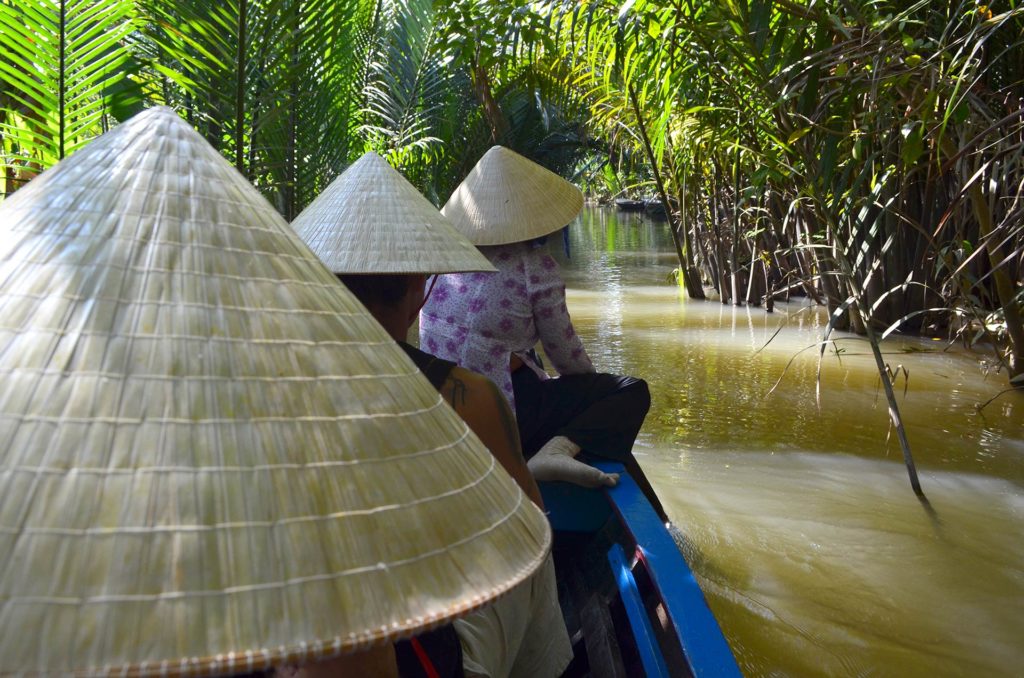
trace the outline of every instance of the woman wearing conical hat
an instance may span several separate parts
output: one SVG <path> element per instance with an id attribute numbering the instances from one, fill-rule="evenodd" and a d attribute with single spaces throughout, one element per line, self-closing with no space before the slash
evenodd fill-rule
<path id="1" fill-rule="evenodd" d="M 572 324 L 565 301 L 565 288 L 554 259 L 541 248 L 542 239 L 575 219 L 584 201 L 578 188 L 535 163 L 501 146 L 491 147 L 449 199 L 441 212 L 499 269 L 496 275 L 459 274 L 440 276 L 420 316 L 420 344 L 429 351 L 489 377 L 499 383 L 515 410 L 524 453 L 537 480 L 563 480 L 589 486 L 612 485 L 616 479 L 575 459 L 579 451 L 624 462 L 629 469 L 640 471 L 630 451 L 650 405 L 647 383 L 637 378 L 596 372 Z M 552 380 L 529 354 L 539 342 L 560 377 Z M 664 516 L 660 503 L 641 472 L 633 472 L 654 507 Z"/>
<path id="2" fill-rule="evenodd" d="M 266 200 L 188 125 L 169 109 L 149 109 L 73 154 L 0 205 L 0 506 L 0 674 L 226 675 L 291 664 L 390 652 L 391 642 L 466 614 L 530 579 L 550 554 L 548 522 L 371 316 L 337 281 Z"/>
<path id="3" fill-rule="evenodd" d="M 540 493 L 522 457 L 513 415 L 501 392 L 490 380 L 404 343 L 406 336 L 422 305 L 426 276 L 450 272 L 474 272 L 488 276 L 495 268 L 425 198 L 380 156 L 368 152 L 333 182 L 292 224 L 298 234 L 370 311 L 526 492 L 540 506 Z M 453 623 L 463 650 L 462 665 L 467 675 L 539 677 L 560 675 L 572 658 L 571 646 L 559 606 L 552 560 L 548 559 L 539 573 L 498 601 Z M 432 638 L 427 654 L 436 652 L 444 658 L 444 639 Z M 401 666 L 407 648 L 398 646 Z"/>

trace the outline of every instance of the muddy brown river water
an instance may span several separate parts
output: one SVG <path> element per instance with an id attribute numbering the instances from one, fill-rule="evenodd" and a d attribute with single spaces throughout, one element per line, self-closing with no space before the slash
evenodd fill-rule
<path id="1" fill-rule="evenodd" d="M 635 451 L 673 519 L 687 536 L 690 561 L 746 676 L 1024 676 L 1024 393 L 1005 394 L 979 412 L 976 407 L 1006 388 L 1006 375 L 993 373 L 986 357 L 943 342 L 914 338 L 889 339 L 882 348 L 891 367 L 904 366 L 910 379 L 898 381 L 899 399 L 922 484 L 935 512 L 930 517 L 912 493 L 895 435 L 890 435 L 885 401 L 867 345 L 854 335 L 842 334 L 823 360 L 820 409 L 815 401 L 816 350 L 808 348 L 820 340 L 826 314 L 800 300 L 777 306 L 775 312 L 691 300 L 667 277 L 676 263 L 664 225 L 603 209 L 589 209 L 571 231 L 571 258 L 567 260 L 555 241 L 549 247 L 562 262 L 572 317 L 598 369 L 646 377 L 654 402 Z M 781 323 L 783 330 L 765 346 Z"/>

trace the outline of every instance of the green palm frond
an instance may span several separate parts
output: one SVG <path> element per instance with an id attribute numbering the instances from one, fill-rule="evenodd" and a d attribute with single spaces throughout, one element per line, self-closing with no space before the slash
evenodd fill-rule
<path id="1" fill-rule="evenodd" d="M 440 143 L 437 133 L 438 115 L 452 97 L 461 97 L 462 93 L 452 87 L 453 73 L 443 61 L 438 49 L 439 26 L 432 2 L 426 0 L 408 2 L 381 2 L 381 12 L 363 94 L 365 105 L 366 120 L 360 130 L 372 148 L 389 157 L 394 164 L 408 171 L 423 162 Z"/>
<path id="2" fill-rule="evenodd" d="M 372 16 L 372 3 L 358 0 L 227 0 L 221 4 L 201 0 L 145 0 L 145 39 L 154 72 L 164 81 L 163 96 L 166 102 L 182 111 L 204 136 L 291 218 L 348 163 L 358 121 L 357 93 L 361 75 L 361 44 Z"/>
<path id="3" fill-rule="evenodd" d="M 45 168 L 67 155 L 103 131 L 113 110 L 140 93 L 127 77 L 134 64 L 125 42 L 134 27 L 135 9 L 132 0 L 6 0 L 0 3 L 0 39 L 5 44 L 0 60 L 0 131 L 4 139 L 4 166 L 32 164 L 36 168 Z"/>
<path id="4" fill-rule="evenodd" d="M 289 70 L 280 77 L 282 96 L 273 102 L 278 116 L 274 124 L 264 129 L 264 147 L 268 156 L 284 151 L 282 170 L 276 176 L 278 203 L 285 216 L 292 217 L 314 198 L 363 151 L 363 146 L 358 130 L 362 120 L 360 92 L 365 72 L 365 58 L 373 17 L 373 3 L 350 0 L 315 0 L 302 2 L 287 61 Z"/>
<path id="5" fill-rule="evenodd" d="M 255 105 L 252 94 L 256 72 L 272 57 L 262 51 L 274 48 L 281 43 L 266 44 L 254 37 L 260 34 L 265 11 L 279 11 L 282 3 L 236 0 L 214 3 L 203 0 L 149 0 L 145 5 L 147 34 L 157 49 L 153 65 L 156 71 L 167 78 L 177 89 L 175 100 L 167 102 L 185 109 L 189 118 L 215 147 L 225 153 L 241 171 L 246 172 L 246 133 Z"/>

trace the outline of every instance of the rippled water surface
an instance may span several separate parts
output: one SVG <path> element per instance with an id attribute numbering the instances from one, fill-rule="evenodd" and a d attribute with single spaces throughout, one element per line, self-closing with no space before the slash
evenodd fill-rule
<path id="1" fill-rule="evenodd" d="M 593 208 L 571 230 L 572 258 L 562 260 L 572 316 L 598 369 L 642 376 L 650 383 L 654 403 L 635 452 L 674 519 L 688 537 L 690 561 L 747 676 L 788 675 L 1022 675 L 1024 671 L 1024 394 L 1004 394 L 979 412 L 977 408 L 1005 388 L 1006 375 L 988 373 L 985 358 L 941 342 L 903 337 L 884 344 L 887 362 L 910 373 L 896 385 L 915 460 L 934 514 L 926 512 L 911 491 L 868 347 L 854 335 L 841 335 L 822 361 L 820 409 L 815 397 L 818 343 L 825 314 L 799 300 L 777 306 L 775 312 L 690 300 L 668 277 L 676 262 L 664 225 Z"/>

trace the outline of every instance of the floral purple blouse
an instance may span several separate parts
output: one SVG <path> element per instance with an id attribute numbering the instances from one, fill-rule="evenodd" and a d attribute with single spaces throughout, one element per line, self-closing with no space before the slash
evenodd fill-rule
<path id="1" fill-rule="evenodd" d="M 465 273 L 441 275 L 420 315 L 420 348 L 438 357 L 456 362 L 462 367 L 485 375 L 498 385 L 508 398 L 514 412 L 515 406 L 509 363 L 511 354 L 516 353 L 531 367 L 539 370 L 523 353 L 535 347 L 539 340 L 552 365 L 560 375 L 594 372 L 594 368 L 571 322 L 565 300 L 565 289 L 555 259 L 530 243 L 515 243 L 507 245 L 478 248 L 497 269 L 498 273 Z"/>

